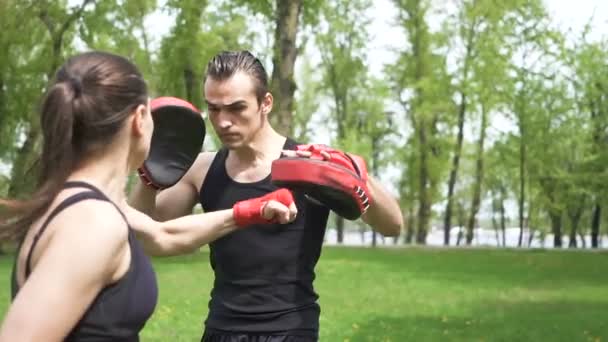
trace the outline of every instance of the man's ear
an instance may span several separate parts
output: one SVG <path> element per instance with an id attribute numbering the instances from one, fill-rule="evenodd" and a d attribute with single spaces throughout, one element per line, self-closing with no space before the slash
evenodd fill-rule
<path id="1" fill-rule="evenodd" d="M 261 104 L 261 109 L 263 114 L 268 114 L 271 112 L 273 105 L 273 97 L 271 93 L 269 92 L 267 92 L 265 96 L 263 98 Z"/>
<path id="2" fill-rule="evenodd" d="M 147 106 L 141 104 L 136 107 L 133 113 L 131 121 L 131 129 L 133 134 L 138 137 L 143 136 L 145 131 L 145 126 L 144 128 L 146 117 L 147 115 L 151 115 L 149 111 Z"/>

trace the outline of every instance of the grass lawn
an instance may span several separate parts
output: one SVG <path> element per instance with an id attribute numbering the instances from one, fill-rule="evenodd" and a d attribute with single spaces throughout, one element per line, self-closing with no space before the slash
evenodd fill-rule
<path id="1" fill-rule="evenodd" d="M 394 341 L 608 341 L 608 253 L 574 251 L 504 250 L 408 248 L 404 249 L 378 249 L 325 247 L 317 271 L 316 289 L 319 294 L 322 311 L 321 322 L 321 341 Z M 160 300 L 155 313 L 142 335 L 142 341 L 199 341 L 212 279 L 207 252 L 192 255 L 154 260 L 160 283 Z M 0 311 L 5 312 L 9 296 L 10 259 L 4 256 L 0 261 L 0 268 L 5 279 L 0 287 Z"/>

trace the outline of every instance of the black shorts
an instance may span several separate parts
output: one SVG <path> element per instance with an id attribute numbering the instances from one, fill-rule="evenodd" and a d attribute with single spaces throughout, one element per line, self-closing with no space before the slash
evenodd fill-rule
<path id="1" fill-rule="evenodd" d="M 203 335 L 201 342 L 318 342 L 318 338 L 310 336 L 296 335 L 285 335 L 281 334 L 273 335 L 268 335 L 241 333 L 232 333 L 206 330 Z"/>

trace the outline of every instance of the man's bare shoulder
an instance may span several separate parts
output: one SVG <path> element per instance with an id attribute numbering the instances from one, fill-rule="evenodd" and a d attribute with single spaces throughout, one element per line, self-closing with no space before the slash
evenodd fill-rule
<path id="1" fill-rule="evenodd" d="M 212 163 L 214 158 L 215 158 L 216 152 L 213 152 L 201 152 L 197 157 L 195 161 L 192 166 L 188 172 L 188 177 L 192 182 L 199 192 L 201 186 Z"/>

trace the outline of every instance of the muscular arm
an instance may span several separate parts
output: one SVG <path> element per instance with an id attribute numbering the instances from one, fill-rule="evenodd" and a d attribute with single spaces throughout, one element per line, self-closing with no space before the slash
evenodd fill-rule
<path id="1" fill-rule="evenodd" d="M 193 208 L 197 202 L 198 191 L 197 184 L 201 184 L 215 154 L 211 153 L 201 153 L 195 162 L 181 180 L 172 187 L 159 191 L 145 185 L 138 179 L 129 199 L 129 205 L 124 208 L 132 227 L 136 232 L 138 239 L 142 242 L 147 253 L 151 255 L 171 255 L 188 253 L 236 229 L 232 215 L 232 209 L 203 215 L 191 215 Z"/>
<path id="2" fill-rule="evenodd" d="M 62 341 L 77 323 L 101 289 L 120 276 L 117 272 L 128 248 L 127 241 L 127 226 L 114 207 L 109 204 L 101 204 L 87 201 L 68 208 L 53 220 L 52 225 L 56 227 L 51 238 L 35 264 L 33 271 L 22 287 L 9 309 L 0 331 L 0 341 Z M 84 228 L 82 222 L 87 222 Z"/>
<path id="3" fill-rule="evenodd" d="M 397 200 L 374 178 L 370 176 L 367 183 L 373 200 L 367 212 L 362 216 L 362 220 L 371 226 L 376 231 L 386 236 L 398 236 L 402 230 L 403 222 L 403 217 Z"/>
<path id="4" fill-rule="evenodd" d="M 138 179 L 130 196 L 129 203 L 132 207 L 150 216 L 158 221 L 165 221 L 191 214 L 193 209 L 197 202 L 198 191 L 198 187 L 204 178 L 215 154 L 207 152 L 200 154 L 196 161 L 180 181 L 173 186 L 161 191 L 157 191 L 145 185 Z"/>

